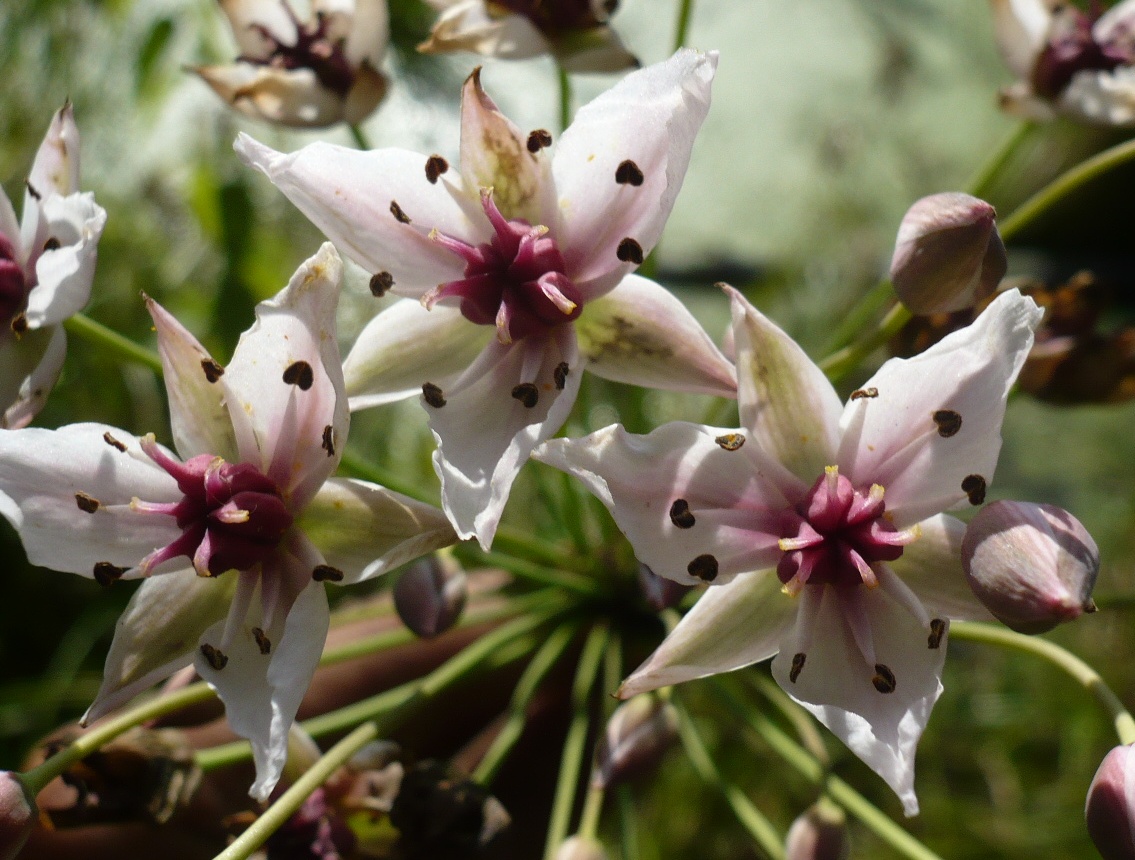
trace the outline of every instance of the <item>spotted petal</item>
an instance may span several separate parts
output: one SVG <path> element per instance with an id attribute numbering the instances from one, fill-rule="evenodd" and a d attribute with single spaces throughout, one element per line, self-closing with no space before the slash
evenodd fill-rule
<path id="1" fill-rule="evenodd" d="M 239 112 L 252 118 L 294 127 L 315 128 L 325 127 L 344 119 L 344 98 L 323 85 L 310 68 L 284 69 L 246 63 L 200 66 L 192 69 L 223 99 Z M 379 99 L 362 114 L 367 115 L 376 105 Z"/>
<path id="2" fill-rule="evenodd" d="M 67 102 L 54 116 L 37 153 L 27 181 L 29 187 L 24 207 L 35 199 L 32 188 L 42 200 L 52 195 L 66 196 L 76 192 L 79 186 L 80 166 L 80 140 L 71 103 Z"/>
<path id="3" fill-rule="evenodd" d="M 961 560 L 961 545 L 966 529 L 965 523 L 949 515 L 941 514 L 919 523 L 920 536 L 915 542 L 906 546 L 901 557 L 889 563 L 892 569 L 916 594 L 930 615 L 955 620 L 970 620 L 993 621 L 993 617 L 975 596 L 966 579 Z"/>
<path id="4" fill-rule="evenodd" d="M 76 193 L 67 197 L 53 196 L 42 201 L 40 218 L 45 240 L 52 239 L 60 245 L 52 250 L 43 250 L 40 244 L 32 250 L 37 284 L 29 293 L 26 314 L 29 326 L 34 328 L 60 323 L 84 308 L 89 299 L 97 256 L 97 246 L 106 222 L 106 211 L 96 204 L 91 193 Z"/>

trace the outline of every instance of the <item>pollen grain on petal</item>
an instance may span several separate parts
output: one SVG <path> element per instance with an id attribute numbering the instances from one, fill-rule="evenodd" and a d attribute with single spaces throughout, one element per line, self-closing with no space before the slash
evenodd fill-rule
<path id="1" fill-rule="evenodd" d="M 411 224 L 411 219 L 404 211 L 396 201 L 392 200 L 390 204 L 390 212 L 400 223 L 407 224 Z"/>
<path id="2" fill-rule="evenodd" d="M 849 397 L 852 401 L 860 399 L 871 398 L 877 398 L 879 393 L 877 388 L 873 387 L 854 390 Z"/>
<path id="3" fill-rule="evenodd" d="M 642 171 L 634 161 L 629 159 L 621 162 L 616 169 L 615 176 L 616 183 L 623 185 L 629 185 L 637 187 L 642 185 L 645 177 Z"/>
<path id="4" fill-rule="evenodd" d="M 702 554 L 693 559 L 687 567 L 688 574 L 707 583 L 714 581 L 718 575 L 719 567 L 716 557 L 711 554 Z"/>
<path id="5" fill-rule="evenodd" d="M 207 643 L 202 643 L 199 650 L 206 661 L 214 670 L 219 671 L 225 668 L 229 658 L 217 648 Z"/>
<path id="6" fill-rule="evenodd" d="M 741 434 L 725 434 L 715 438 L 716 444 L 723 449 L 730 452 L 735 451 L 741 448 L 745 442 L 745 436 Z"/>
<path id="7" fill-rule="evenodd" d="M 560 362 L 553 371 L 553 378 L 556 389 L 561 391 L 565 388 L 567 377 L 570 371 L 569 366 L 567 362 Z"/>
<path id="8" fill-rule="evenodd" d="M 536 155 L 540 150 L 551 146 L 553 141 L 552 135 L 547 130 L 541 129 L 535 129 L 528 136 L 526 145 L 529 152 Z"/>
<path id="9" fill-rule="evenodd" d="M 324 427 L 322 438 L 321 446 L 326 452 L 329 457 L 335 456 L 335 438 L 334 427 L 329 424 Z"/>
<path id="10" fill-rule="evenodd" d="M 312 577 L 314 581 L 321 582 L 327 581 L 332 582 L 341 582 L 344 578 L 344 572 L 330 565 L 322 564 L 316 566 L 312 572 Z"/>
<path id="11" fill-rule="evenodd" d="M 928 649 L 935 650 L 939 648 L 947 629 L 947 625 L 944 619 L 936 618 L 931 620 L 930 625 L 930 633 L 928 637 Z"/>
<path id="12" fill-rule="evenodd" d="M 253 627 L 252 632 L 259 651 L 261 655 L 266 655 L 270 654 L 272 645 L 270 640 L 261 627 Z"/>
<path id="13" fill-rule="evenodd" d="M 942 409 L 934 412 L 932 418 L 937 427 L 938 435 L 944 438 L 949 438 L 957 434 L 960 430 L 962 426 L 962 416 L 957 412 L 953 410 Z"/>
<path id="14" fill-rule="evenodd" d="M 690 510 L 687 500 L 680 498 L 674 501 L 671 506 L 669 512 L 669 517 L 674 526 L 681 529 L 688 529 L 693 527 L 696 521 L 694 515 Z"/>
<path id="15" fill-rule="evenodd" d="M 75 497 L 78 508 L 84 512 L 92 514 L 99 510 L 100 506 L 100 502 L 95 498 L 83 492 L 76 492 Z"/>
<path id="16" fill-rule="evenodd" d="M 110 446 L 121 452 L 127 452 L 127 446 L 116 438 L 108 431 L 103 434 L 103 440 Z"/>
<path id="17" fill-rule="evenodd" d="M 372 275 L 369 282 L 369 288 L 372 295 L 377 298 L 383 297 L 394 285 L 394 279 L 391 273 L 387 271 L 380 271 Z"/>
<path id="18" fill-rule="evenodd" d="M 296 386 L 304 391 L 310 390 L 314 382 L 314 375 L 312 367 L 308 362 L 300 360 L 294 362 L 287 367 L 283 374 L 283 381 L 287 384 Z"/>
<path id="19" fill-rule="evenodd" d="M 225 372 L 223 366 L 211 358 L 205 358 L 201 360 L 202 370 L 207 381 L 212 384 L 217 382 Z"/>
<path id="20" fill-rule="evenodd" d="M 966 494 L 971 505 L 977 506 L 983 503 L 986 497 L 987 485 L 987 481 L 983 476 L 976 474 L 972 474 L 965 477 L 961 483 L 961 488 Z"/>
<path id="21" fill-rule="evenodd" d="M 632 238 L 628 237 L 621 240 L 617 247 L 616 254 L 619 260 L 623 262 L 628 262 L 638 265 L 642 265 L 644 258 L 644 253 L 640 244 Z"/>
<path id="22" fill-rule="evenodd" d="M 887 666 L 881 663 L 877 663 L 874 667 L 875 673 L 871 680 L 877 691 L 884 694 L 889 694 L 894 692 L 897 685 L 896 678 L 893 671 Z"/>
<path id="23" fill-rule="evenodd" d="M 129 568 L 116 565 L 106 561 L 96 563 L 93 567 L 93 577 L 99 585 L 106 587 L 111 585 L 122 577 Z"/>
<path id="24" fill-rule="evenodd" d="M 520 402 L 527 408 L 531 409 L 537 405 L 539 398 L 539 391 L 537 387 L 534 383 L 528 382 L 516 385 L 511 392 L 511 396 Z"/>
<path id="25" fill-rule="evenodd" d="M 789 674 L 789 680 L 794 684 L 800 675 L 805 665 L 807 655 L 803 652 L 797 652 L 792 658 Z"/>
<path id="26" fill-rule="evenodd" d="M 433 383 L 427 382 L 422 385 L 423 398 L 428 405 L 434 408 L 441 408 L 445 406 L 447 402 L 440 387 Z"/>
<path id="27" fill-rule="evenodd" d="M 430 184 L 436 184 L 440 176 L 446 173 L 449 169 L 449 165 L 446 159 L 439 155 L 434 154 L 427 159 L 425 167 L 425 175 Z"/>

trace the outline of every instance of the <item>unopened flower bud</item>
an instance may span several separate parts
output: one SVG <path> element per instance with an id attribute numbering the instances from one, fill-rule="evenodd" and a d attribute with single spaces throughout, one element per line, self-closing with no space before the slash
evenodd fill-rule
<path id="1" fill-rule="evenodd" d="M 1006 252 L 996 227 L 994 207 L 966 193 L 938 193 L 922 198 L 911 206 L 901 222 L 891 265 L 891 279 L 897 296 L 912 313 L 919 315 L 954 312 L 971 307 L 993 293 L 1007 270 Z"/>
<path id="2" fill-rule="evenodd" d="M 661 611 L 676 606 L 693 588 L 655 574 L 648 565 L 640 563 L 638 569 L 638 577 L 640 586 L 647 602 L 655 611 Z"/>
<path id="3" fill-rule="evenodd" d="M 846 860 L 850 852 L 850 844 L 848 839 L 845 814 L 839 807 L 829 801 L 821 800 L 810 807 L 794 821 L 788 832 L 786 840 L 786 860 Z"/>
<path id="4" fill-rule="evenodd" d="M 672 705 L 658 696 L 646 694 L 633 697 L 615 710 L 607 724 L 605 731 L 596 751 L 596 762 L 591 782 L 598 787 L 606 788 L 625 782 L 633 777 L 654 767 L 677 737 L 678 717 Z"/>
<path id="5" fill-rule="evenodd" d="M 962 563 L 972 589 L 988 610 L 999 620 L 1017 632 L 1032 634 L 1044 632 L 1096 608 L 1090 597 L 1099 569 L 1099 549 L 1082 524 L 1068 512 L 1055 506 L 1011 501 L 999 501 L 985 507 L 968 526 L 961 548 Z"/>
<path id="6" fill-rule="evenodd" d="M 572 836 L 561 844 L 555 855 L 555 860 L 607 860 L 607 855 L 600 843 L 592 839 L 579 836 Z"/>
<path id="7" fill-rule="evenodd" d="M 0 775 L 0 860 L 10 860 L 17 856 L 34 827 L 36 816 L 34 800 L 30 797 L 18 775 L 4 770 Z"/>
<path id="8" fill-rule="evenodd" d="M 1104 860 L 1129 860 L 1135 856 L 1135 764 L 1132 760 L 1132 746 L 1117 746 L 1106 755 L 1091 783 L 1086 797 L 1085 816 L 1088 833 Z"/>
<path id="9" fill-rule="evenodd" d="M 393 589 L 394 605 L 400 617 L 407 627 L 420 637 L 427 638 L 437 636 L 449 629 L 460 616 L 466 602 L 467 586 L 465 573 L 453 559 L 445 555 L 435 554 L 408 567 L 398 580 Z"/>

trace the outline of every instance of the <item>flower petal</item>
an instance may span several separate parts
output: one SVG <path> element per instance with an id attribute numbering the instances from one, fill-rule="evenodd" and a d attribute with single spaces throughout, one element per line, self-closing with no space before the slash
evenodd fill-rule
<path id="1" fill-rule="evenodd" d="M 1114 125 L 1132 125 L 1135 121 L 1135 68 L 1122 66 L 1110 72 L 1083 71 L 1076 74 L 1060 96 L 1060 106 L 1073 115 L 1094 123 Z"/>
<path id="2" fill-rule="evenodd" d="M 456 542 L 457 538 L 445 514 L 439 509 L 377 485 L 355 479 L 333 478 L 326 482 L 304 511 L 299 522 L 307 536 L 322 554 L 327 564 L 346 574 L 340 584 L 350 584 L 380 575 L 422 555 Z"/>
<path id="3" fill-rule="evenodd" d="M 289 45 L 295 44 L 297 35 L 295 23 L 288 13 L 288 7 L 283 3 L 272 0 L 219 0 L 222 10 L 228 19 L 242 55 L 259 59 L 267 59 L 276 47 L 274 41 L 263 34 L 265 30 L 282 43 Z"/>
<path id="4" fill-rule="evenodd" d="M 333 246 L 327 243 L 297 270 L 287 287 L 272 299 L 257 305 L 255 324 L 243 334 L 222 379 L 227 393 L 226 402 L 236 433 L 242 460 L 256 465 L 282 488 L 293 512 L 300 510 L 337 466 L 347 437 L 349 418 L 336 335 L 335 320 L 342 263 Z"/>
<path id="5" fill-rule="evenodd" d="M 376 71 L 381 67 L 389 41 L 389 14 L 387 0 L 354 0 L 353 4 L 337 4 L 348 7 L 353 6 L 344 52 L 347 59 L 356 66 L 366 63 Z M 332 4 L 322 2 L 317 4 L 317 8 L 329 8 Z"/>
<path id="6" fill-rule="evenodd" d="M 54 116 L 37 153 L 27 181 L 29 186 L 43 199 L 53 194 L 64 196 L 70 195 L 78 191 L 80 168 L 80 137 L 74 120 L 72 104 L 68 101 Z"/>
<path id="7" fill-rule="evenodd" d="M 817 718 L 884 779 L 901 798 L 907 816 L 918 814 L 918 804 L 913 787 L 915 748 L 942 688 L 940 678 L 947 648 L 944 638 L 935 649 L 928 647 L 927 629 L 880 588 L 869 590 L 855 586 L 868 622 L 875 660 L 892 673 L 893 691 L 881 692 L 872 680 L 878 670 L 866 663 L 849 623 L 836 587 L 825 586 L 818 614 L 809 626 L 811 634 L 802 670 L 793 669 L 800 650 L 795 636 L 787 638 L 771 668 L 779 685 Z M 802 629 L 798 618 L 797 636 Z"/>
<path id="8" fill-rule="evenodd" d="M 956 620 L 970 620 L 993 621 L 993 617 L 977 598 L 968 584 L 960 558 L 961 545 L 966 529 L 966 524 L 949 515 L 942 514 L 926 520 L 919 524 L 921 534 L 918 540 L 904 547 L 903 556 L 889 563 L 892 569 L 916 593 L 930 615 Z"/>
<path id="9" fill-rule="evenodd" d="M 153 549 L 169 544 L 182 533 L 173 517 L 143 513 L 130 508 L 131 497 L 139 497 L 151 502 L 175 502 L 182 498 L 175 481 L 139 449 L 136 437 L 108 425 L 83 423 L 52 430 L 33 428 L 0 432 L 0 512 L 18 530 L 30 563 L 90 577 L 97 562 L 130 568 Z M 79 507 L 78 493 L 99 504 L 93 514 Z"/>
<path id="10" fill-rule="evenodd" d="M 588 370 L 608 379 L 649 387 L 736 397 L 736 371 L 694 317 L 674 295 L 651 280 L 635 275 L 627 275 L 613 291 L 586 305 L 576 327 L 581 352 L 588 362 Z"/>
<path id="11" fill-rule="evenodd" d="M 668 60 L 634 72 L 579 110 L 572 125 L 560 136 L 552 167 L 562 212 L 560 226 L 552 227 L 566 262 L 566 273 L 585 294 L 598 295 L 614 287 L 633 266 L 618 249 L 626 239 L 634 241 L 644 256 L 656 245 L 683 181 L 697 132 L 708 111 L 717 55 L 682 49 Z M 633 167 L 619 169 L 629 161 Z"/>
<path id="12" fill-rule="evenodd" d="M 385 149 L 364 152 L 323 143 L 314 143 L 290 155 L 280 154 L 241 133 L 234 147 L 244 162 L 262 171 L 307 217 L 354 260 L 372 273 L 386 272 L 392 276 L 394 293 L 416 298 L 439 284 L 463 277 L 464 263 L 459 257 L 427 237 L 432 229 L 471 243 L 487 241 L 492 232 L 477 200 L 469 196 L 460 184 L 454 185 L 447 174 L 431 185 L 425 175 L 426 157 L 405 150 Z M 395 212 L 411 220 L 407 224 Z"/>
<path id="13" fill-rule="evenodd" d="M 427 40 L 417 49 L 424 53 L 440 53 L 462 50 L 504 59 L 523 59 L 550 52 L 550 45 L 537 28 L 525 16 L 514 14 L 495 15 L 489 13 L 484 0 L 460 0 L 443 11 L 434 24 Z"/>
<path id="14" fill-rule="evenodd" d="M 345 384 L 351 410 L 355 411 L 397 401 L 421 392 L 423 383 L 430 381 L 443 387 L 472 362 L 493 336 L 494 329 L 489 326 L 475 326 L 464 317 L 458 308 L 439 304 L 427 311 L 417 300 L 399 300 L 377 315 L 360 333 L 343 364 Z"/>
<path id="15" fill-rule="evenodd" d="M 454 383 L 452 391 L 443 391 L 445 405 L 440 408 L 426 404 L 430 427 L 438 444 L 433 464 L 442 482 L 442 505 L 462 540 L 475 536 L 486 550 L 491 542 L 515 477 L 535 447 L 556 432 L 567 418 L 578 392 L 582 371 L 572 327 L 562 326 L 547 335 L 533 335 L 508 346 L 492 341 L 469 369 Z M 521 386 L 533 386 L 535 404 L 527 407 L 517 395 Z M 569 368 L 561 376 L 561 364 Z"/>
<path id="16" fill-rule="evenodd" d="M 1001 294 L 970 326 L 953 333 L 918 356 L 908 359 L 890 359 L 863 387 L 874 394 L 849 400 L 840 423 L 844 433 L 838 457 L 839 468 L 856 485 L 880 484 L 885 488 L 887 508 L 901 528 L 916 523 L 966 500 L 979 505 L 993 476 L 1001 442 L 1000 431 L 1008 393 L 1033 343 L 1033 331 L 1043 314 L 1033 301 L 1014 289 Z"/>
<path id="17" fill-rule="evenodd" d="M 66 336 L 62 327 L 55 326 L 41 329 L 30 329 L 17 339 L 10 334 L 0 337 L 0 408 L 4 408 L 0 427 L 7 429 L 18 429 L 27 425 L 39 413 L 59 376 L 66 356 Z"/>
<path id="18" fill-rule="evenodd" d="M 106 222 L 106 212 L 96 204 L 91 193 L 78 193 L 66 197 L 50 196 L 41 203 L 41 225 L 47 241 L 54 239 L 61 246 L 47 251 L 41 244 L 30 250 L 34 259 L 37 284 L 29 293 L 25 312 L 30 328 L 59 324 L 84 308 L 88 302 L 97 258 L 97 246 Z"/>
<path id="19" fill-rule="evenodd" d="M 628 50 L 617 33 L 609 26 L 602 25 L 569 34 L 557 41 L 554 54 L 564 71 L 575 73 L 611 73 L 639 67 L 638 58 Z"/>
<path id="20" fill-rule="evenodd" d="M 1047 41 L 1052 21 L 1050 3 L 1045 0 L 992 0 L 994 31 L 998 47 L 1007 65 L 1018 78 L 1027 79 L 1031 77 L 1034 65 Z"/>
<path id="21" fill-rule="evenodd" d="M 307 68 L 285 69 L 239 62 L 226 65 L 199 66 L 192 69 L 223 99 L 239 112 L 252 118 L 299 128 L 323 128 L 345 119 L 345 102 L 343 97 L 323 85 L 313 71 Z"/>
<path id="22" fill-rule="evenodd" d="M 1101 15 L 1092 27 L 1092 36 L 1099 43 L 1117 42 L 1122 43 L 1131 41 L 1131 29 L 1135 24 L 1135 0 L 1121 0 Z"/>
<path id="23" fill-rule="evenodd" d="M 169 404 L 172 430 L 175 447 L 184 460 L 204 453 L 219 456 L 233 463 L 239 459 L 233 428 L 224 403 L 224 387 L 219 383 L 224 370 L 186 328 L 155 301 L 146 296 L 146 306 L 154 322 Z"/>
<path id="24" fill-rule="evenodd" d="M 793 340 L 754 307 L 736 289 L 725 287 L 732 303 L 734 344 L 738 378 L 738 394 L 741 422 L 754 436 L 754 441 L 805 483 L 811 483 L 833 463 L 838 444 L 838 433 L 841 404 L 835 391 L 822 372 Z"/>
<path id="25" fill-rule="evenodd" d="M 232 597 L 235 576 L 212 578 L 198 577 L 191 567 L 148 578 L 143 581 L 116 623 L 114 639 L 106 659 L 102 684 L 94 701 L 83 718 L 83 724 L 90 723 L 124 704 L 181 668 L 192 664 L 200 636 L 205 630 L 225 617 Z"/>
<path id="26" fill-rule="evenodd" d="M 645 436 L 629 434 L 620 425 L 609 426 L 581 439 L 554 439 L 544 444 L 533 457 L 579 478 L 606 506 L 634 548 L 637 558 L 656 574 L 688 585 L 711 580 L 692 573 L 695 560 L 713 561 L 716 572 L 710 579 L 715 583 L 725 583 L 738 574 L 771 567 L 779 557 L 779 515 L 788 504 L 782 490 L 771 480 L 778 467 L 768 463 L 768 472 L 749 459 L 760 454 L 753 441 L 729 451 L 738 436 L 733 432 L 681 422 L 668 423 Z"/>
<path id="27" fill-rule="evenodd" d="M 772 570 L 741 574 L 727 584 L 708 587 L 694 606 L 654 652 L 619 688 L 618 697 L 625 698 L 661 687 L 741 668 L 766 659 L 778 652 L 782 638 L 791 627 L 795 614 L 796 602 L 780 593 L 781 584 Z"/>

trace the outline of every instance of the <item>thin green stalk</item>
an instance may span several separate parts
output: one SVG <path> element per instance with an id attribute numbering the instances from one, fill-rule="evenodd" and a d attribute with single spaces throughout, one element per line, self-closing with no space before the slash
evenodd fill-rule
<path id="1" fill-rule="evenodd" d="M 911 317 L 911 313 L 904 305 L 895 304 L 886 315 L 875 330 L 868 333 L 865 337 L 830 355 L 819 362 L 819 366 L 832 382 L 838 382 L 857 367 L 866 358 L 901 330 Z"/>
<path id="2" fill-rule="evenodd" d="M 558 83 L 559 87 L 560 113 L 560 131 L 561 133 L 570 125 L 572 114 L 572 88 L 569 76 L 565 69 L 561 65 L 557 64 Z"/>
<path id="3" fill-rule="evenodd" d="M 620 817 L 620 840 L 623 860 L 643 860 L 637 823 L 637 814 L 632 793 L 628 786 L 620 786 L 616 793 Z"/>
<path id="4" fill-rule="evenodd" d="M 426 503 L 436 504 L 436 498 L 431 498 L 419 488 L 412 485 L 390 471 L 364 458 L 351 448 L 347 448 L 343 453 L 339 467 L 352 476 L 374 482 L 386 488 Z"/>
<path id="5" fill-rule="evenodd" d="M 883 278 L 872 287 L 840 320 L 825 352 L 831 353 L 852 343 L 856 338 L 894 297 L 893 287 L 889 279 Z"/>
<path id="6" fill-rule="evenodd" d="M 365 151 L 371 149 L 369 142 L 364 132 L 360 126 L 356 124 L 349 124 L 348 128 L 355 143 L 358 149 Z"/>
<path id="7" fill-rule="evenodd" d="M 679 5 L 677 22 L 675 30 L 674 52 L 685 46 L 688 36 L 689 28 L 692 16 L 693 5 L 693 0 L 680 0 Z"/>
<path id="8" fill-rule="evenodd" d="M 125 360 L 145 366 L 153 370 L 160 376 L 162 372 L 161 360 L 157 353 L 130 340 L 124 336 L 78 312 L 64 322 L 65 329 L 71 334 L 99 347 L 103 348 Z"/>
<path id="9" fill-rule="evenodd" d="M 689 713 L 681 703 L 674 699 L 674 704 L 679 717 L 679 732 L 682 744 L 691 763 L 702 779 L 720 790 L 737 818 L 768 857 L 772 860 L 785 860 L 784 838 L 771 823 L 755 806 L 740 787 L 724 778 L 713 761 Z"/>
<path id="10" fill-rule="evenodd" d="M 572 691 L 573 716 L 565 739 L 544 856 L 545 860 L 553 860 L 560 845 L 567 837 L 574 800 L 585 753 L 588 727 L 590 721 L 589 706 L 590 694 L 597 677 L 608 638 L 608 627 L 604 624 L 597 624 L 591 629 L 580 657 Z"/>
<path id="11" fill-rule="evenodd" d="M 592 782 L 588 787 L 577 832 L 579 836 L 596 840 L 599 820 L 605 796 L 605 788 Z"/>
<path id="12" fill-rule="evenodd" d="M 1093 695 L 1109 714 L 1120 743 L 1125 745 L 1135 743 L 1135 720 L 1115 693 L 1092 667 L 1080 658 L 1055 643 L 1045 639 L 1026 635 L 993 625 L 976 622 L 953 622 L 950 627 L 949 634 L 951 638 L 996 645 L 1011 648 L 1043 658 L 1061 669 L 1086 690 Z"/>
<path id="13" fill-rule="evenodd" d="M 509 714 L 504 725 L 472 774 L 472 780 L 484 785 L 491 784 L 497 773 L 521 736 L 527 719 L 527 709 L 534 695 L 547 675 L 563 655 L 576 631 L 575 624 L 565 623 L 556 629 L 548 638 L 526 668 L 515 688 L 509 704 Z"/>
<path id="14" fill-rule="evenodd" d="M 1004 138 L 999 146 L 979 168 L 964 186 L 971 195 L 984 199 L 992 183 L 1017 150 L 1021 143 L 1025 140 L 1035 127 L 1033 123 L 1025 121 L 1020 123 Z"/>
<path id="15" fill-rule="evenodd" d="M 378 727 L 373 723 L 367 723 L 360 726 L 336 744 L 324 755 L 286 791 L 246 830 L 219 855 L 214 860 L 245 860 L 259 848 L 301 807 L 305 800 L 341 766 L 370 741 L 378 737 Z"/>
<path id="16" fill-rule="evenodd" d="M 802 744 L 815 759 L 826 769 L 831 765 L 830 755 L 817 728 L 811 717 L 782 690 L 771 677 L 762 673 L 747 673 L 754 681 L 761 693 L 791 724 Z"/>
<path id="17" fill-rule="evenodd" d="M 539 565 L 501 553 L 492 551 L 480 553 L 486 565 L 500 567 L 520 578 L 542 585 L 546 585 L 569 590 L 587 596 L 594 597 L 602 593 L 602 586 L 593 579 L 560 569 L 553 569 Z"/>
<path id="18" fill-rule="evenodd" d="M 605 787 L 592 779 L 589 785 L 577 833 L 584 838 L 596 839 L 599 821 L 605 797 Z M 603 685 L 606 691 L 613 691 L 617 689 L 623 677 L 622 638 L 617 632 L 612 634 L 611 641 L 604 654 L 603 667 Z M 604 696 L 604 717 L 609 719 L 617 703 L 611 696 Z"/>

